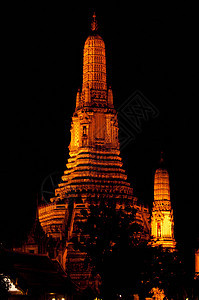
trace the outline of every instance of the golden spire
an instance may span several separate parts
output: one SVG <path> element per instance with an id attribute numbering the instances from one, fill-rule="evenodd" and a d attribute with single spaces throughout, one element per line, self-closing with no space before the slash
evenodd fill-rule
<path id="1" fill-rule="evenodd" d="M 106 75 L 106 63 L 105 44 L 102 38 L 99 34 L 95 33 L 98 27 L 95 12 L 93 15 L 93 20 L 91 24 L 92 33 L 91 33 L 86 40 L 84 47 L 83 60 L 83 80 L 82 91 L 85 91 L 87 88 L 95 90 L 107 90 Z M 93 34 L 94 31 L 95 34 Z"/>
<path id="2" fill-rule="evenodd" d="M 174 226 L 173 211 L 171 206 L 170 195 L 170 190 L 169 175 L 167 169 L 162 165 L 164 164 L 163 157 L 163 152 L 161 152 L 160 167 L 156 170 L 155 174 L 154 183 L 154 199 L 152 211 L 151 222 L 151 246 L 157 246 L 161 245 L 162 247 L 175 248 L 176 243 L 174 237 Z"/>

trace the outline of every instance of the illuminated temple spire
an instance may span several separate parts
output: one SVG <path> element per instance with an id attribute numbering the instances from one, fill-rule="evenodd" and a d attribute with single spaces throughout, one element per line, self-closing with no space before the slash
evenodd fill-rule
<path id="1" fill-rule="evenodd" d="M 151 237 L 152 243 L 151 241 L 152 246 L 159 246 L 171 248 L 175 248 L 176 243 L 174 237 L 174 228 L 173 211 L 171 206 L 170 195 L 170 190 L 169 175 L 167 170 L 164 166 L 163 153 L 161 153 L 160 166 L 155 172 L 154 183 L 154 199 L 152 211 L 151 224 Z"/>
<path id="2" fill-rule="evenodd" d="M 71 138 L 69 148 L 69 156 L 61 182 L 55 190 L 55 196 L 49 200 L 52 202 L 39 208 L 39 219 L 44 230 L 47 235 L 59 240 L 62 235 L 65 242 L 65 248 L 61 250 L 59 259 L 63 266 L 73 270 L 70 275 L 72 279 L 79 280 L 82 278 L 82 273 L 77 273 L 72 265 L 75 257 L 79 261 L 81 255 L 81 260 L 83 261 L 84 254 L 75 252 L 73 245 L 73 238 L 78 236 L 81 240 L 81 227 L 79 224 L 86 221 L 86 217 L 85 210 L 89 216 L 91 205 L 99 205 L 100 203 L 113 204 L 116 209 L 121 209 L 127 212 L 126 207 L 131 208 L 135 206 L 136 199 L 133 196 L 133 190 L 127 178 L 120 155 L 120 147 L 118 135 L 118 124 L 117 113 L 114 107 L 113 100 L 113 95 L 111 87 L 107 88 L 106 59 L 105 44 L 102 38 L 97 31 L 98 27 L 95 14 L 94 13 L 91 25 L 91 32 L 85 42 L 83 52 L 83 78 L 82 87 L 77 91 L 76 100 L 76 106 L 72 117 L 71 128 Z M 136 205 L 139 217 L 139 222 L 143 222 L 143 226 L 148 234 L 148 210 Z"/>
<path id="3" fill-rule="evenodd" d="M 71 127 L 71 139 L 69 147 L 69 158 L 61 182 L 55 192 L 55 197 L 50 200 L 54 204 L 59 203 L 59 209 L 47 213 L 47 207 L 40 208 L 39 213 L 40 221 L 45 231 L 57 238 L 62 227 L 61 223 L 65 217 L 64 213 L 71 201 L 80 202 L 88 207 L 92 201 L 98 201 L 102 199 L 112 199 L 121 206 L 122 201 L 132 201 L 133 194 L 133 190 L 128 182 L 120 155 L 119 146 L 117 113 L 113 104 L 113 94 L 111 88 L 107 88 L 106 63 L 105 43 L 102 38 L 97 32 L 97 26 L 96 16 L 94 13 L 91 25 L 92 30 L 85 42 L 83 53 L 83 77 L 82 88 L 77 91 L 75 111 L 72 118 Z M 69 238 L 72 233 L 72 226 L 69 230 Z M 60 203 L 64 203 L 62 212 Z M 54 209 L 52 204 L 48 209 Z M 54 228 L 51 224 L 54 223 Z"/>
<path id="4" fill-rule="evenodd" d="M 101 90 L 105 91 L 107 87 L 106 80 L 106 62 L 105 45 L 103 40 L 99 34 L 97 33 L 97 29 L 98 27 L 95 14 L 93 16 L 93 20 L 91 24 L 92 33 L 91 31 L 91 33 L 86 40 L 84 47 L 83 58 L 83 79 L 82 92 L 83 90 L 86 94 L 86 88 L 97 90 Z"/>

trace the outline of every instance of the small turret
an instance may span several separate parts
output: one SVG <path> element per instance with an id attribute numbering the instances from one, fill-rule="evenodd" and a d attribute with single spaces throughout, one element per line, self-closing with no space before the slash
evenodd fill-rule
<path id="1" fill-rule="evenodd" d="M 174 237 L 174 226 L 173 211 L 171 205 L 170 196 L 170 192 L 169 175 L 167 170 L 164 165 L 163 154 L 161 152 L 160 167 L 155 171 L 154 182 L 154 199 L 152 211 L 151 222 L 151 246 L 160 246 L 168 248 L 175 248 L 176 243 Z"/>
<path id="2" fill-rule="evenodd" d="M 80 89 L 78 89 L 76 97 L 76 107 L 77 109 L 80 105 L 80 95 L 81 97 Z"/>

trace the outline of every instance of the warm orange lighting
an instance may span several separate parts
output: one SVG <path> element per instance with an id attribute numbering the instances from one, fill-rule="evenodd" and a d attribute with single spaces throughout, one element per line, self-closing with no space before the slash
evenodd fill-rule
<path id="1" fill-rule="evenodd" d="M 106 91 L 107 87 L 106 80 L 106 64 L 105 45 L 103 40 L 99 35 L 94 33 L 88 37 L 85 43 L 84 48 L 83 70 L 83 83 L 82 88 L 83 92 L 86 92 L 86 88 L 98 90 L 102 91 Z"/>
<path id="2" fill-rule="evenodd" d="M 166 200 L 170 201 L 170 192 L 169 179 L 169 175 L 167 171 L 167 170 L 159 168 L 160 169 L 157 169 L 155 173 L 154 188 L 154 200 L 156 201 L 161 200 Z"/>
<path id="3" fill-rule="evenodd" d="M 87 254 L 73 250 L 73 237 L 80 237 L 81 233 L 78 230 L 78 224 L 87 220 L 82 211 L 90 214 L 90 204 L 98 205 L 100 201 L 107 200 L 114 201 L 116 208 L 125 210 L 126 205 L 136 210 L 136 220 L 143 225 L 147 239 L 149 232 L 149 209 L 137 204 L 137 202 L 133 196 L 133 190 L 127 179 L 120 154 L 120 148 L 118 136 L 118 123 L 117 114 L 113 104 L 113 93 L 111 87 L 107 88 L 105 43 L 102 38 L 97 32 L 97 24 L 96 17 L 94 14 L 92 24 L 92 32 L 86 40 L 84 47 L 83 58 L 83 80 L 81 89 L 78 89 L 76 97 L 76 106 L 75 111 L 72 117 L 71 128 L 71 139 L 69 147 L 69 156 L 64 173 L 62 177 L 62 181 L 55 190 L 55 197 L 50 199 L 52 203 L 39 207 L 39 220 L 46 234 L 56 239 L 59 246 L 59 240 L 63 239 L 65 247 L 61 249 L 57 256 L 64 269 L 71 269 L 70 274 L 71 278 L 77 281 L 81 281 L 82 288 L 89 282 L 91 269 L 83 270 L 82 264 Z"/>
<path id="4" fill-rule="evenodd" d="M 170 195 L 170 191 L 169 176 L 168 171 L 163 167 L 157 169 L 155 173 L 154 184 L 154 199 L 152 211 L 151 224 L 151 230 L 152 246 L 156 246 L 160 245 L 164 247 L 174 248 L 176 244 L 174 237 L 174 228 L 173 211 L 171 207 Z"/>
<path id="5" fill-rule="evenodd" d="M 150 292 L 152 295 L 152 299 L 157 300 L 161 300 L 165 299 L 166 296 L 165 295 L 164 290 L 160 289 L 156 287 L 157 288 L 152 288 L 151 292 Z"/>

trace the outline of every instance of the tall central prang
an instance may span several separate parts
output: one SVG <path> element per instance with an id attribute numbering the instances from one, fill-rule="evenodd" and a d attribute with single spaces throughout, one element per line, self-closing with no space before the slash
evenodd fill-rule
<path id="1" fill-rule="evenodd" d="M 83 65 L 83 81 L 81 91 L 77 91 L 76 104 L 76 108 L 72 118 L 71 129 L 71 142 L 69 147 L 70 153 L 70 157 L 68 161 L 67 168 L 62 178 L 63 182 L 55 192 L 56 198 L 52 201 L 59 201 L 60 199 L 75 198 L 81 196 L 83 203 L 92 201 L 92 200 L 101 197 L 132 199 L 132 189 L 126 180 L 127 178 L 123 169 L 121 159 L 119 155 L 118 126 L 117 115 L 113 105 L 113 97 L 111 88 L 107 89 L 106 70 L 106 62 L 105 45 L 103 40 L 97 32 L 97 24 L 94 14 L 91 28 L 92 32 L 87 39 L 84 46 Z"/>
<path id="2" fill-rule="evenodd" d="M 83 81 L 81 90 L 78 90 L 76 98 L 76 107 L 72 118 L 71 127 L 71 141 L 69 147 L 69 159 L 62 177 L 62 181 L 55 190 L 55 197 L 51 198 L 51 203 L 39 207 L 39 219 L 43 229 L 48 236 L 52 236 L 55 240 L 64 242 L 64 246 L 58 250 L 57 256 L 62 265 L 72 269 L 73 279 L 80 280 L 82 272 L 80 265 L 83 260 L 83 254 L 76 251 L 73 248 L 72 238 L 80 234 L 78 230 L 78 223 L 87 221 L 81 210 L 86 210 L 89 214 L 89 206 L 98 204 L 102 201 L 114 201 L 116 209 L 124 209 L 126 205 L 136 208 L 139 221 L 143 223 L 143 227 L 148 231 L 148 210 L 136 204 L 136 200 L 133 196 L 133 190 L 128 182 L 120 155 L 118 133 L 118 125 L 117 114 L 113 104 L 113 94 L 111 88 L 107 88 L 106 57 L 105 48 L 105 44 L 102 38 L 98 33 L 98 25 L 94 13 L 91 25 L 91 33 L 86 40 L 83 53 Z"/>

